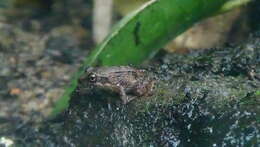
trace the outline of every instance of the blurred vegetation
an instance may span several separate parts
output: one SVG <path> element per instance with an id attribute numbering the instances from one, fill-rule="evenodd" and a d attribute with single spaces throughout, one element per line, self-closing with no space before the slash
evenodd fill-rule
<path id="1" fill-rule="evenodd" d="M 51 8 L 52 3 L 53 5 L 54 0 L 12 0 L 14 1 L 13 3 L 14 7 L 21 8 L 40 8 L 50 10 Z"/>
<path id="2" fill-rule="evenodd" d="M 27 17 L 31 15 L 38 15 L 39 13 L 46 12 L 50 12 L 54 2 L 54 0 L 1 0 L 0 4 L 0 8 L 2 8 L 3 14 L 6 15 L 13 17 L 25 15 L 24 16 L 28 15 L 27 16 Z"/>

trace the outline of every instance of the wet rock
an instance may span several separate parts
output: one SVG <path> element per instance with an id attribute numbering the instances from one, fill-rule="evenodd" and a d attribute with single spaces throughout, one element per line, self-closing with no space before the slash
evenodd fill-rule
<path id="1" fill-rule="evenodd" d="M 257 119 L 260 109 L 259 93 L 260 83 L 260 79 L 251 77 L 248 73 L 253 70 L 256 78 L 260 74 L 259 70 L 260 66 L 259 38 L 252 38 L 244 45 L 197 52 L 186 55 L 169 54 L 160 60 L 155 61 L 150 71 L 157 75 L 158 79 L 154 96 L 136 99 L 126 105 L 121 104 L 119 96 L 106 93 L 96 93 L 90 92 L 82 93 L 74 92 L 71 97 L 70 107 L 67 111 L 65 115 L 62 134 L 65 134 L 62 143 L 78 146 L 82 144 L 92 146 L 148 146 L 152 145 L 159 146 L 188 146 L 192 143 L 195 146 L 253 146 L 259 143 L 259 135 L 260 127 Z"/>

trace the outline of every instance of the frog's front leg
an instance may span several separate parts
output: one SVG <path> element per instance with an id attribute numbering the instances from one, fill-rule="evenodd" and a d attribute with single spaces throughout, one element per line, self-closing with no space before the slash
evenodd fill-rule
<path id="1" fill-rule="evenodd" d="M 126 104 L 128 102 L 128 98 L 124 89 L 122 86 L 119 86 L 120 92 L 120 97 L 123 102 L 123 104 Z"/>
<path id="2" fill-rule="evenodd" d="M 133 97 L 131 97 L 127 96 L 125 91 L 123 87 L 121 86 L 119 86 L 121 99 L 123 102 L 123 104 L 127 104 L 129 102 L 135 98 Z"/>

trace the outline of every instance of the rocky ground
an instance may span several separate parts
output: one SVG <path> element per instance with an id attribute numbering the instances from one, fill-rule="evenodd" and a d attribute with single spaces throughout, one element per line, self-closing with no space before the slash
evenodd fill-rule
<path id="1" fill-rule="evenodd" d="M 77 70 L 83 59 L 87 54 L 88 50 L 93 47 L 91 40 L 91 30 L 90 25 L 86 25 L 91 15 L 91 10 L 87 4 L 83 7 L 81 6 L 78 10 L 74 10 L 74 6 L 56 8 L 52 14 L 46 16 L 46 14 L 37 16 L 31 15 L 38 11 L 31 11 L 31 13 L 23 15 L 22 14 L 17 16 L 16 12 L 21 10 L 8 10 L 8 12 L 14 15 L 10 16 L 1 16 L 0 27 L 0 98 L 0 118 L 10 117 L 15 118 L 20 118 L 25 120 L 32 119 L 41 119 L 41 116 L 46 116 L 49 112 L 54 102 L 64 93 L 64 88 L 69 82 L 71 75 Z M 81 4 L 74 3 L 74 5 L 83 5 Z M 77 16 L 80 11 L 81 16 Z M 63 19 L 67 15 L 66 20 Z M 70 12 L 72 14 L 66 14 Z"/>

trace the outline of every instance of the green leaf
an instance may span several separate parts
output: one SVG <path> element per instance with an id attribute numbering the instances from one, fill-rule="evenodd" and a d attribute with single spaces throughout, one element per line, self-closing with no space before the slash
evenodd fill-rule
<path id="1" fill-rule="evenodd" d="M 120 65 L 135 64 L 139 64 L 153 56 L 161 47 L 178 35 L 200 20 L 209 16 L 217 12 L 227 0 L 151 0 L 139 9 L 135 11 L 127 16 L 115 26 L 110 35 L 95 49 L 91 53 L 86 59 L 83 66 L 97 66 L 95 65 L 104 66 Z M 53 110 L 52 117 L 65 109 L 68 105 L 70 96 L 77 84 L 77 79 L 83 72 L 82 68 L 74 77 L 70 86 L 66 91 L 63 97 L 60 98 Z"/>
<path id="2" fill-rule="evenodd" d="M 238 7 L 240 7 L 247 4 L 248 3 L 252 1 L 253 0 L 229 0 L 229 1 L 225 3 L 222 7 L 217 13 L 218 14 L 224 13 Z"/>
<path id="3" fill-rule="evenodd" d="M 256 96 L 260 96 L 260 90 L 258 90 L 257 92 L 256 90 L 256 94 L 255 92 Z"/>

